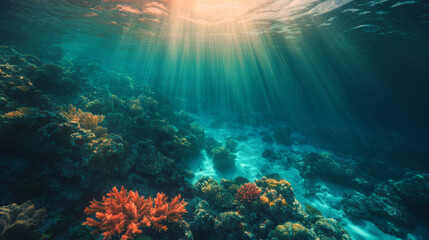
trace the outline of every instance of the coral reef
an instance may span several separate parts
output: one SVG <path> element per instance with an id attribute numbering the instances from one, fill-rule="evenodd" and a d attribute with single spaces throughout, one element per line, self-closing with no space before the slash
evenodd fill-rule
<path id="1" fill-rule="evenodd" d="M 30 200 L 20 205 L 14 203 L 9 205 L 3 206 L 0 207 L 0 240 L 13 239 L 26 239 L 30 236 L 29 231 L 33 229 L 42 222 L 43 222 L 46 217 L 46 211 L 44 208 L 36 209 L 34 205 Z"/>
<path id="2" fill-rule="evenodd" d="M 427 206 L 422 202 L 427 202 L 429 199 L 427 194 L 429 189 L 426 183 L 429 178 L 429 175 L 423 173 L 423 175 L 410 172 L 403 176 L 403 178 L 397 181 L 390 180 L 376 185 L 375 191 L 368 195 L 357 191 L 345 193 L 343 197 L 342 204 L 345 213 L 353 219 L 364 219 L 372 222 L 384 232 L 403 238 L 411 231 L 416 228 L 416 218 L 423 218 L 423 212 L 427 212 Z"/>
<path id="3" fill-rule="evenodd" d="M 194 216 L 186 219 L 190 224 L 194 236 L 205 236 L 205 239 L 269 239 L 273 240 L 284 239 L 342 239 L 347 240 L 351 239 L 347 232 L 342 228 L 338 222 L 333 219 L 324 218 L 321 214 L 307 214 L 301 205 L 296 199 L 290 183 L 282 179 L 275 179 L 264 177 L 255 181 L 263 194 L 252 201 L 243 201 L 237 202 L 227 208 L 221 208 L 220 204 L 216 202 L 218 196 L 225 192 L 234 185 L 249 186 L 257 187 L 252 183 L 246 183 L 245 178 L 237 178 L 236 181 L 226 180 L 222 180 L 221 185 L 211 178 L 203 177 L 194 185 L 197 190 L 196 195 L 205 200 L 194 199 L 190 204 L 195 207 L 189 210 L 190 213 L 194 212 Z M 219 212 L 220 209 L 225 212 Z M 202 226 L 203 223 L 208 226 Z"/>
<path id="4" fill-rule="evenodd" d="M 5 183 L 0 201 L 13 203 L 18 199 L 31 199 L 38 204 L 42 203 L 52 214 L 34 234 L 35 239 L 96 239 L 90 232 L 90 226 L 106 238 L 201 239 L 269 239 L 294 238 L 305 234 L 320 239 L 349 239 L 347 234 L 335 220 L 327 218 L 303 208 L 297 200 L 290 184 L 278 175 L 269 175 L 251 183 L 245 177 L 238 177 L 233 180 L 223 179 L 219 182 L 209 177 L 201 177 L 194 186 L 184 178 L 193 175 L 186 165 L 204 149 L 213 160 L 216 170 L 220 172 L 234 171 L 237 143 L 234 138 L 226 138 L 224 145 L 211 138 L 206 138 L 205 131 L 190 114 L 184 111 L 174 112 L 168 98 L 129 76 L 104 68 L 97 64 L 64 60 L 55 63 L 29 55 L 23 55 L 10 48 L 0 48 L 0 132 L 1 168 L 6 170 L 0 176 L 0 180 Z M 412 195 L 424 189 L 422 178 L 408 177 L 394 184 L 399 190 L 397 195 L 404 204 L 425 203 L 426 194 L 413 201 Z M 82 227 L 82 210 L 89 199 L 116 185 L 129 185 L 145 196 L 152 196 L 161 191 L 155 198 L 141 196 L 135 191 L 113 189 L 100 201 L 93 200 L 85 212 L 90 216 Z M 305 160 L 308 164 L 316 158 L 315 165 L 308 168 L 299 162 L 293 163 L 303 169 L 309 179 L 318 176 L 316 170 L 331 160 L 318 156 Z M 332 170 L 340 172 L 342 165 L 334 161 Z M 218 119 L 212 126 L 227 124 L 227 119 Z M 179 196 L 168 201 L 166 195 L 175 196 L 181 193 L 188 203 Z M 322 176 L 329 176 L 331 170 L 322 170 Z M 246 141 L 247 136 L 241 135 L 236 140 Z M 290 137 L 287 132 L 281 132 L 285 138 Z M 406 189 L 412 189 L 410 195 Z M 274 157 L 268 152 L 267 157 Z"/>
<path id="5" fill-rule="evenodd" d="M 119 192 L 115 186 L 107 195 L 107 197 L 103 197 L 102 202 L 94 200 L 90 202 L 90 206 L 84 209 L 86 214 L 90 215 L 94 214 L 99 221 L 89 217 L 86 220 L 83 224 L 97 229 L 93 233 L 95 234 L 101 231 L 105 239 L 109 239 L 113 236 L 118 235 L 122 240 L 133 239 L 135 235 L 142 233 L 142 228 L 149 227 L 156 229 L 158 231 L 165 231 L 169 228 L 163 224 L 166 222 L 178 222 L 186 212 L 185 207 L 187 203 L 182 199 L 180 195 L 167 202 L 167 198 L 164 193 L 159 193 L 152 201 L 151 197 L 145 199 L 144 196 L 140 197 L 138 193 L 134 191 L 128 191 L 123 186 Z"/>

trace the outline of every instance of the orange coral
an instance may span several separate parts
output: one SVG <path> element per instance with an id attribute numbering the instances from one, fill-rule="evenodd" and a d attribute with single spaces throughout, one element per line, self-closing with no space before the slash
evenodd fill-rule
<path id="1" fill-rule="evenodd" d="M 141 227 L 151 227 L 159 231 L 166 231 L 167 227 L 162 224 L 166 221 L 175 222 L 182 218 L 182 214 L 186 213 L 185 207 L 187 203 L 183 199 L 180 201 L 181 196 L 176 196 L 171 202 L 167 202 L 167 197 L 162 193 L 158 193 L 156 199 L 140 197 L 138 192 L 129 191 L 122 186 L 120 192 L 115 186 L 107 195 L 107 197 L 103 197 L 101 202 L 94 200 L 90 202 L 90 206 L 85 208 L 84 212 L 89 215 L 94 214 L 99 221 L 89 217 L 85 219 L 87 221 L 82 224 L 97 228 L 93 233 L 97 233 L 101 231 L 105 239 L 109 239 L 115 235 L 121 236 L 121 240 L 131 239 L 136 235 L 142 233 Z"/>

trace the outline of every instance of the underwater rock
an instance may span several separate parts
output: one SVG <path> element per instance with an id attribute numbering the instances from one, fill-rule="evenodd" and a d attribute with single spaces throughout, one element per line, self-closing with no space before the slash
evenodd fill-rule
<path id="1" fill-rule="evenodd" d="M 52 106 L 50 102 L 48 97 L 44 95 L 42 91 L 38 90 L 30 79 L 26 77 L 25 71 L 23 70 L 22 66 L 15 65 L 5 62 L 0 65 L 0 95 L 4 106 L 3 111 L 12 111 L 18 108 L 23 107 L 36 107 L 40 108 Z M 33 67 L 37 68 L 36 66 Z"/>
<path id="2" fill-rule="evenodd" d="M 89 102 L 85 104 L 85 110 L 98 114 L 105 114 L 113 110 L 113 103 L 108 100 L 104 98 L 101 99 L 97 99 Z"/>
<path id="3" fill-rule="evenodd" d="M 322 154 L 313 152 L 308 154 L 303 158 L 303 162 L 297 166 L 300 171 L 300 175 L 306 178 L 312 178 L 319 177 L 324 180 L 336 183 L 343 184 L 347 184 L 351 185 L 353 183 L 352 181 L 355 175 L 354 168 L 351 168 L 335 160 L 328 154 Z"/>
<path id="4" fill-rule="evenodd" d="M 228 150 L 227 148 L 222 146 L 223 147 L 219 147 L 212 149 L 213 160 L 213 164 L 216 169 L 222 172 L 234 167 L 235 165 L 235 155 Z"/>
<path id="5" fill-rule="evenodd" d="M 220 238 L 221 239 L 227 239 L 225 240 L 232 239 L 249 239 L 245 237 L 244 230 L 241 222 L 242 216 L 241 216 L 236 212 L 223 212 L 216 217 L 215 222 L 215 229 L 216 233 Z"/>
<path id="6" fill-rule="evenodd" d="M 281 159 L 278 155 L 277 153 L 270 149 L 265 149 L 261 155 L 262 157 L 271 161 L 273 161 Z"/>
<path id="7" fill-rule="evenodd" d="M 175 165 L 174 164 L 174 160 L 162 155 L 162 154 L 158 152 L 151 154 L 147 154 L 141 157 L 136 160 L 136 170 L 146 175 L 156 175 L 162 173 L 167 173 L 172 172 Z"/>
<path id="8" fill-rule="evenodd" d="M 52 94 L 63 94 L 67 95 L 75 92 L 80 89 L 83 85 L 86 79 L 81 76 L 75 72 L 66 70 L 63 66 L 57 64 L 51 63 L 47 63 L 39 67 L 31 66 L 31 71 L 29 67 L 26 68 L 26 76 L 33 81 L 36 87 L 42 90 L 47 91 Z"/>
<path id="9" fill-rule="evenodd" d="M 230 180 L 222 180 L 222 185 L 212 178 L 206 177 L 202 177 L 195 185 L 197 196 L 208 201 L 195 199 L 191 204 L 195 205 L 194 212 L 200 214 L 212 224 L 211 219 L 215 218 L 215 233 L 201 227 L 195 219 L 189 221 L 192 229 L 194 230 L 194 236 L 201 236 L 205 239 L 270 239 L 274 240 L 285 239 L 327 239 L 350 240 L 351 238 L 336 220 L 324 218 L 321 214 L 308 214 L 297 200 L 290 184 L 286 181 L 282 179 L 277 180 L 265 177 L 255 181 L 262 191 L 262 195 L 250 202 L 238 202 L 226 209 L 215 202 L 217 194 L 225 191 L 232 186 L 239 184 Z M 237 182 L 244 183 L 246 179 L 240 178 Z"/>
<path id="10" fill-rule="evenodd" d="M 255 180 L 257 186 L 261 188 L 263 193 L 260 197 L 260 202 L 265 206 L 265 210 L 271 215 L 274 220 L 282 222 L 292 218 L 296 219 L 301 220 L 307 215 L 299 202 L 295 198 L 295 196 L 290 184 L 290 183 L 282 179 L 278 181 L 274 179 L 264 177 L 259 180 Z"/>
<path id="11" fill-rule="evenodd" d="M 131 77 L 124 74 L 113 71 L 109 71 L 103 76 L 105 77 L 103 81 L 108 83 L 108 89 L 110 93 L 117 95 L 123 95 L 128 94 L 134 91 L 135 87 L 135 83 L 133 79 Z M 103 72 L 101 71 L 96 71 L 99 72 Z"/>
<path id="12" fill-rule="evenodd" d="M 319 238 L 321 240 L 339 239 L 344 240 L 351 240 L 351 238 L 345 229 L 341 227 L 340 223 L 339 223 L 335 220 L 331 218 L 321 218 L 313 225 L 314 227 L 314 231 Z"/>
<path id="13" fill-rule="evenodd" d="M 353 219 L 364 219 L 372 222 L 384 232 L 400 237 L 404 237 L 409 232 L 415 229 L 415 223 L 416 219 L 425 219 L 425 214 L 428 209 L 427 205 L 429 193 L 427 183 L 428 175 L 415 172 L 408 172 L 400 180 L 390 180 L 376 184 L 373 192 L 365 195 L 359 192 L 346 193 L 343 197 L 342 204 L 345 213 Z"/>
<path id="14" fill-rule="evenodd" d="M 36 209 L 34 205 L 30 200 L 20 205 L 14 203 L 9 205 L 3 206 L 0 207 L 0 240 L 15 239 L 29 239 L 29 231 L 33 229 L 42 222 L 43 222 L 46 217 L 46 211 L 44 208 Z"/>
<path id="15" fill-rule="evenodd" d="M 193 212 L 192 217 L 189 221 L 192 231 L 196 233 L 205 233 L 213 231 L 215 222 L 215 220 L 212 214 L 211 213 L 209 205 L 207 201 L 199 199 L 200 198 L 195 198 L 196 204 L 189 203 L 189 205 L 195 205 L 195 208 Z"/>
<path id="16" fill-rule="evenodd" d="M 87 164 L 88 169 L 92 171 L 96 170 L 109 175 L 126 175 L 131 167 L 131 163 L 126 159 L 127 151 L 127 142 L 120 137 L 121 136 L 111 134 L 107 137 L 98 138 L 90 143 L 91 151 Z"/>
<path id="17" fill-rule="evenodd" d="M 191 123 L 193 124 L 186 125 L 181 129 L 179 129 L 178 134 L 179 137 L 184 138 L 192 145 L 192 152 L 188 154 L 193 156 L 198 154 L 204 147 L 205 143 L 205 137 L 204 128 L 203 128 L 199 125 L 195 123 Z"/>
<path id="18" fill-rule="evenodd" d="M 64 121 L 61 116 L 58 116 L 55 112 L 43 110 L 36 108 L 28 108 L 20 108 L 15 111 L 6 113 L 0 117 L 0 149 L 4 149 L 3 153 L 13 153 L 19 155 L 40 155 L 44 154 L 51 155 L 57 155 L 62 153 L 67 148 L 70 131 L 71 129 L 63 125 Z"/>
<path id="19" fill-rule="evenodd" d="M 175 121 L 177 126 L 182 127 L 188 125 L 190 125 L 195 119 L 188 113 L 184 110 L 181 110 L 175 114 L 175 116 L 177 119 L 177 121 Z"/>
<path id="20" fill-rule="evenodd" d="M 342 204 L 345 213 L 353 219 L 366 220 L 374 223 L 378 228 L 387 233 L 401 238 L 405 237 L 407 233 L 415 228 L 415 220 L 407 209 L 387 197 L 380 196 L 374 193 L 369 196 L 366 196 L 357 192 L 352 193 L 346 193 L 343 197 Z"/>
<path id="21" fill-rule="evenodd" d="M 226 139 L 225 140 L 225 147 L 230 151 L 234 153 L 238 152 L 237 151 L 237 145 L 238 145 L 235 139 L 231 137 L 230 137 Z"/>
<path id="22" fill-rule="evenodd" d="M 250 181 L 246 178 L 241 176 L 239 176 L 235 178 L 234 181 L 236 184 L 241 185 L 242 185 L 249 182 Z"/>
<path id="23" fill-rule="evenodd" d="M 204 148 L 206 152 L 209 156 L 213 157 L 213 155 L 212 150 L 219 147 L 222 147 L 222 144 L 215 139 L 210 137 L 205 139 L 205 148 Z"/>
<path id="24" fill-rule="evenodd" d="M 404 177 L 398 181 L 393 183 L 393 188 L 401 199 L 401 202 L 408 207 L 411 208 L 417 207 L 418 208 L 422 207 L 426 204 L 426 210 L 429 210 L 427 204 L 429 201 L 429 174 L 423 174 L 416 172 L 411 171 L 406 173 Z M 423 208 L 418 211 L 424 210 Z"/>
<path id="25" fill-rule="evenodd" d="M 276 239 L 281 240 L 307 240 L 315 239 L 315 236 L 311 234 L 311 232 L 305 227 L 299 223 L 287 222 L 285 224 L 277 226 L 272 233 L 272 234 Z"/>
<path id="26" fill-rule="evenodd" d="M 211 204 L 223 210 L 231 209 L 235 206 L 236 202 L 234 196 L 221 186 L 217 181 L 210 177 L 202 177 L 196 182 L 195 186 L 198 196 L 206 200 Z"/>

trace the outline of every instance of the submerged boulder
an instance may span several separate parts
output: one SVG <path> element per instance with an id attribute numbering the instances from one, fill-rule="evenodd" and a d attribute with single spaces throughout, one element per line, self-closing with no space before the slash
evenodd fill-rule
<path id="1" fill-rule="evenodd" d="M 16 203 L 0 207 L 0 240 L 15 239 L 28 239 L 32 236 L 28 231 L 35 229 L 46 217 L 46 211 L 44 208 L 36 209 L 34 205 L 30 200 L 18 206 Z"/>
<path id="2" fill-rule="evenodd" d="M 222 172 L 232 168 L 235 166 L 235 157 L 236 157 L 232 152 L 225 147 L 221 146 L 223 147 L 219 147 L 212 149 L 213 161 L 214 167 L 218 170 Z"/>

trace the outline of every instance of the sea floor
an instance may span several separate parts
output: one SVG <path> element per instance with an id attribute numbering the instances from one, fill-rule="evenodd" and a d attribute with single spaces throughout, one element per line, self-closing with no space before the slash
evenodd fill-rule
<path id="1" fill-rule="evenodd" d="M 360 221 L 353 221 L 349 219 L 340 207 L 342 198 L 344 193 L 353 189 L 333 183 L 331 183 L 318 179 L 311 183 L 321 189 L 315 195 L 310 197 L 306 196 L 307 190 L 304 183 L 305 179 L 300 176 L 300 172 L 290 162 L 289 158 L 301 159 L 311 152 L 333 155 L 340 161 L 353 161 L 350 159 L 343 159 L 342 157 L 336 156 L 334 152 L 316 147 L 308 143 L 303 135 L 293 132 L 292 137 L 295 141 L 289 146 L 278 144 L 274 141 L 264 141 L 263 138 L 270 134 L 274 126 L 270 124 L 263 126 L 256 127 L 243 125 L 234 121 L 234 119 L 227 116 L 222 116 L 207 114 L 194 114 L 193 117 L 205 130 L 206 137 L 227 141 L 229 138 L 242 139 L 237 141 L 236 159 L 235 168 L 228 172 L 221 173 L 215 170 L 212 159 L 203 148 L 201 155 L 193 159 L 190 163 L 190 168 L 194 173 L 194 178 L 190 180 L 195 184 L 202 176 L 209 176 L 219 181 L 222 179 L 233 179 L 238 176 L 243 176 L 252 181 L 271 174 L 279 174 L 281 178 L 286 179 L 291 183 L 296 194 L 297 200 L 303 204 L 309 204 L 319 209 L 325 217 L 333 218 L 341 222 L 342 226 L 346 229 L 354 240 L 377 240 L 381 239 L 392 240 L 396 240 L 401 239 L 385 233 L 378 228 L 373 223 L 364 220 Z M 414 233 L 409 233 L 406 238 L 410 240 L 419 239 L 425 239 L 428 233 L 422 226 Z M 283 156 L 275 160 L 262 157 L 263 152 L 268 149 Z M 213 127 L 214 122 L 219 126 Z"/>

